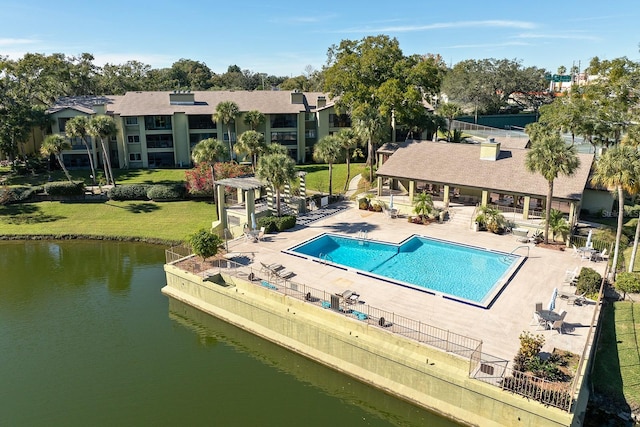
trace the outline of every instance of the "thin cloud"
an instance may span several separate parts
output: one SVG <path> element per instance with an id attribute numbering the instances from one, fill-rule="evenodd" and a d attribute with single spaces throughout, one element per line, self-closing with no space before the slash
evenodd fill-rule
<path id="1" fill-rule="evenodd" d="M 445 22 L 416 26 L 393 26 L 374 28 L 357 28 L 335 31 L 336 32 L 374 32 L 378 33 L 395 32 L 413 32 L 434 30 L 443 29 L 472 28 L 504 28 L 533 29 L 537 27 L 534 23 L 525 21 L 499 20 L 484 20 L 480 21 L 463 21 Z"/>
<path id="2" fill-rule="evenodd" d="M 10 46 L 17 45 L 34 44 L 40 42 L 40 41 L 35 39 L 19 38 L 0 38 L 0 46 Z"/>
<path id="3" fill-rule="evenodd" d="M 581 33 L 523 33 L 515 36 L 513 38 L 526 39 L 557 39 L 580 40 L 585 40 L 596 41 L 601 39 L 590 34 Z"/>
<path id="4" fill-rule="evenodd" d="M 443 47 L 449 49 L 467 49 L 472 48 L 470 49 L 487 48 L 505 47 L 514 46 L 527 46 L 531 44 L 524 42 L 513 41 L 513 42 L 494 43 L 480 44 L 463 44 L 447 46 Z"/>

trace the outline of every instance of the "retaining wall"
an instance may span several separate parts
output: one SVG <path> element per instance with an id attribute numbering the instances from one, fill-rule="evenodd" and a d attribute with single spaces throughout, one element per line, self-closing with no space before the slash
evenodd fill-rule
<path id="1" fill-rule="evenodd" d="M 225 287 L 168 264 L 165 268 L 167 283 L 162 292 L 212 315 L 401 398 L 468 425 L 495 426 L 570 426 L 574 415 L 526 399 L 469 377 L 469 361 L 417 342 L 373 325 L 343 316 L 332 311 L 269 290 L 235 277 L 222 274 Z"/>

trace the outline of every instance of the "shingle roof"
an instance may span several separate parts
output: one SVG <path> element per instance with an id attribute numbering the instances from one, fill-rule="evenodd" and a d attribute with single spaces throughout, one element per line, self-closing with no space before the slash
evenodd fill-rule
<path id="1" fill-rule="evenodd" d="M 195 101 L 194 105 L 188 105 L 182 104 L 178 105 L 170 104 L 170 91 L 163 92 L 127 92 L 114 107 L 114 113 L 123 116 L 162 115 L 171 115 L 178 112 L 182 112 L 188 115 L 203 114 L 213 114 L 218 104 L 224 101 L 232 101 L 237 104 L 241 113 L 256 109 L 264 114 L 295 114 L 306 111 L 310 112 L 316 109 L 318 96 L 328 97 L 326 93 L 316 92 L 303 92 L 304 103 L 300 104 L 292 104 L 290 91 L 192 91 Z"/>
<path id="2" fill-rule="evenodd" d="M 378 169 L 377 174 L 381 176 L 431 182 L 435 183 L 494 190 L 509 193 L 547 197 L 548 183 L 540 174 L 528 172 L 525 166 L 525 157 L 528 150 L 512 148 L 502 149 L 496 161 L 480 160 L 480 144 L 465 144 L 422 141 L 398 150 Z M 579 152 L 580 166 L 572 177 L 559 176 L 554 182 L 554 198 L 573 200 L 580 200 L 588 179 L 594 155 Z"/>
<path id="3" fill-rule="evenodd" d="M 95 110 L 94 109 L 96 105 L 101 105 L 106 104 L 108 110 L 123 97 L 121 96 L 75 96 L 71 97 L 62 97 L 56 100 L 56 101 L 51 107 L 46 110 L 48 114 L 56 113 L 65 109 L 73 109 L 88 114 L 94 114 Z"/>

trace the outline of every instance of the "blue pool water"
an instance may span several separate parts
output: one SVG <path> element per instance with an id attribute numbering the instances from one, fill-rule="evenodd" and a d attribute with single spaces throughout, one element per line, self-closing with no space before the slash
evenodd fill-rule
<path id="1" fill-rule="evenodd" d="M 329 234 L 325 234 L 290 249 L 292 253 L 305 255 L 360 271 L 424 290 L 429 290 L 459 299 L 486 305 L 488 298 L 496 294 L 504 285 L 521 260 L 519 256 L 417 236 L 412 236 L 399 245 L 383 242 L 357 239 Z"/>

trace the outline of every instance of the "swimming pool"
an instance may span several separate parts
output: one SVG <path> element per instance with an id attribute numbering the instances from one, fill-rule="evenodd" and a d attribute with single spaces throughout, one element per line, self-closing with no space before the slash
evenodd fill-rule
<path id="1" fill-rule="evenodd" d="M 310 258 L 316 261 L 338 266 L 342 266 L 357 273 L 449 298 L 476 305 L 487 307 L 504 287 L 524 260 L 521 256 L 415 235 L 411 236 L 399 244 L 348 237 L 327 233 L 284 251 L 297 255 Z"/>

